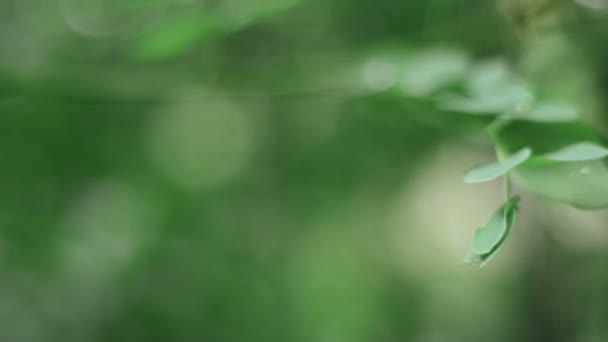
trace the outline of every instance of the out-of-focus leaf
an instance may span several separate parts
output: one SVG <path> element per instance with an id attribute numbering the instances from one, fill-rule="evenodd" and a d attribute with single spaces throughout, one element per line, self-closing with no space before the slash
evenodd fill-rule
<path id="1" fill-rule="evenodd" d="M 459 50 L 447 48 L 436 48 L 419 53 L 412 57 L 406 64 L 404 68 L 404 74 L 400 86 L 403 92 L 408 95 L 417 97 L 430 95 L 447 85 L 464 77 L 469 67 L 469 60 L 467 55 L 463 52 Z"/>
<path id="2" fill-rule="evenodd" d="M 147 1 L 141 0 L 105 1 L 93 0 L 57 0 L 58 8 L 66 25 L 74 32 L 89 37 L 109 37 L 118 35 L 131 34 L 145 30 L 151 26 L 157 24 L 160 19 L 166 14 L 167 8 L 172 0 L 153 0 Z"/>
<path id="3" fill-rule="evenodd" d="M 506 64 L 501 60 L 495 60 L 487 62 L 481 63 L 471 70 L 466 80 L 467 96 L 455 96 L 446 99 L 438 103 L 439 107 L 443 109 L 474 114 L 499 114 L 518 109 L 523 106 L 531 104 L 534 100 L 534 96 L 528 89 L 525 83 L 513 75 Z"/>
<path id="4" fill-rule="evenodd" d="M 506 83 L 511 83 L 512 78 L 512 74 L 504 60 L 499 59 L 478 63 L 476 67 L 472 70 L 467 79 L 467 87 L 469 92 L 473 95 L 478 95 L 486 93 L 500 87 Z"/>
<path id="5" fill-rule="evenodd" d="M 524 148 L 508 158 L 498 162 L 476 168 L 468 172 L 464 176 L 464 183 L 477 183 L 495 179 L 513 169 L 531 157 L 531 150 L 528 148 Z"/>
<path id="6" fill-rule="evenodd" d="M 513 84 L 506 84 L 482 94 L 478 94 L 473 97 L 464 97 L 460 96 L 440 102 L 439 107 L 445 110 L 450 110 L 460 112 L 475 114 L 498 114 L 517 109 L 519 106 L 526 105 L 532 102 L 534 97 L 523 84 L 511 83 Z"/>
<path id="7" fill-rule="evenodd" d="M 606 147 L 596 144 L 588 142 L 583 142 L 572 145 L 570 145 L 554 152 L 549 153 L 544 155 L 544 157 L 551 160 L 562 161 L 584 161 L 589 160 L 600 159 L 608 156 L 608 150 Z"/>
<path id="8" fill-rule="evenodd" d="M 576 120 L 578 117 L 578 112 L 576 108 L 566 103 L 550 102 L 542 103 L 536 106 L 530 111 L 518 117 L 518 119 L 541 122 L 566 122 Z"/>
<path id="9" fill-rule="evenodd" d="M 469 136 L 483 131 L 495 119 L 490 116 L 477 116 L 438 110 L 432 102 L 412 97 L 403 97 L 402 95 L 392 92 L 383 92 L 356 98 L 359 108 L 366 108 L 370 111 L 375 111 L 381 113 L 380 117 L 389 115 L 388 113 L 397 112 L 399 117 L 432 127 L 436 128 L 449 135 L 464 135 Z"/>
<path id="10" fill-rule="evenodd" d="M 279 3 L 272 2 L 264 3 L 239 3 L 206 11 L 204 15 L 198 14 L 175 17 L 154 28 L 138 38 L 135 42 L 132 49 L 132 56 L 143 59 L 161 59 L 182 53 L 191 47 L 197 42 L 203 41 L 229 34 L 254 24 L 275 14 L 288 9 L 296 5 L 299 0 L 286 0 Z"/>
<path id="11" fill-rule="evenodd" d="M 122 6 L 132 9 L 138 9 L 155 6 L 162 6 L 170 4 L 174 2 L 174 0 L 128 0 L 122 2 Z"/>
<path id="12" fill-rule="evenodd" d="M 181 53 L 198 41 L 224 34 L 229 30 L 225 22 L 221 17 L 214 15 L 202 16 L 190 16 L 182 17 L 166 22 L 147 33 L 138 40 L 133 47 L 133 53 L 136 57 L 146 59 L 158 59 L 167 57 Z"/>
<path id="13" fill-rule="evenodd" d="M 470 252 L 465 258 L 465 262 L 473 264 L 478 264 L 485 265 L 496 253 L 504 242 L 510 232 L 516 218 L 517 212 L 517 204 L 520 198 L 516 196 L 509 199 L 490 219 L 484 226 L 477 228 L 474 234 L 473 240 Z"/>

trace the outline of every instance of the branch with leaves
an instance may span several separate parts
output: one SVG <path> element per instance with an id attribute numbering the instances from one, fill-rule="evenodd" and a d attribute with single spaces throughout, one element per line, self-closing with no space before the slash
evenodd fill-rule
<path id="1" fill-rule="evenodd" d="M 465 173 L 464 178 L 465 183 L 479 183 L 503 178 L 505 202 L 491 217 L 486 224 L 475 230 L 470 251 L 464 262 L 484 265 L 498 252 L 508 236 L 516 220 L 520 196 L 511 193 L 511 182 L 515 182 L 524 190 L 551 200 L 565 203 L 583 209 L 599 209 L 608 208 L 608 172 L 606 138 L 581 119 L 576 106 L 560 100 L 543 98 L 534 93 L 529 85 L 514 73 L 504 61 L 498 60 L 478 63 L 466 62 L 461 52 L 437 49 L 412 58 L 409 64 L 405 66 L 406 82 L 401 91 L 411 98 L 431 103 L 441 112 L 457 116 L 465 121 L 478 119 L 495 148 L 497 161 L 477 167 Z"/>

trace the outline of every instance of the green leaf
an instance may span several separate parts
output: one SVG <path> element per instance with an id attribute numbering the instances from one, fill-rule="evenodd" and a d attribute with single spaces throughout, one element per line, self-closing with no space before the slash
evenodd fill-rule
<path id="1" fill-rule="evenodd" d="M 534 98 L 524 82 L 514 76 L 504 61 L 500 60 L 494 60 L 480 64 L 470 72 L 466 81 L 467 96 L 453 96 L 444 100 L 439 102 L 438 105 L 441 109 L 472 114 L 501 114 L 505 112 L 517 110 L 521 107 L 531 104 Z"/>
<path id="2" fill-rule="evenodd" d="M 479 228 L 475 231 L 470 252 L 465 258 L 465 263 L 484 265 L 493 257 L 503 244 L 511 230 L 517 215 L 517 204 L 520 198 L 516 196 L 510 199 L 492 216 L 487 224 Z"/>
<path id="3" fill-rule="evenodd" d="M 531 155 L 531 151 L 528 147 L 523 149 L 514 154 L 510 157 L 501 161 L 476 168 L 468 172 L 464 176 L 464 183 L 477 183 L 495 179 L 508 172 L 529 159 Z"/>
<path id="4" fill-rule="evenodd" d="M 549 199 L 566 203 L 579 208 L 590 209 L 608 208 L 608 168 L 604 161 L 599 159 L 580 161 L 559 161 L 547 159 L 544 155 L 553 153 L 563 149 L 567 146 L 578 144 L 582 141 L 590 143 L 599 144 L 600 140 L 592 128 L 580 122 L 556 123 L 541 123 L 522 121 L 515 121 L 501 129 L 496 135 L 497 148 L 506 154 L 528 146 L 540 156 L 531 158 L 511 172 L 512 179 L 527 191 Z"/>
<path id="5" fill-rule="evenodd" d="M 130 45 L 130 54 L 137 59 L 154 60 L 168 58 L 185 52 L 203 42 L 233 33 L 255 24 L 291 7 L 295 6 L 299 0 L 285 0 L 278 3 L 259 3 L 258 1 L 238 3 L 238 15 L 234 14 L 235 9 L 230 6 L 221 6 L 201 12 L 197 11 L 179 16 L 172 16 L 160 24 L 139 36 Z"/>
<path id="6" fill-rule="evenodd" d="M 572 162 L 543 162 L 533 163 L 534 158 L 513 172 L 513 180 L 530 192 L 554 200 L 567 203 L 573 206 L 584 209 L 597 209 L 608 208 L 608 170 L 605 164 L 600 160 Z"/>
<path id="7" fill-rule="evenodd" d="M 481 264 L 484 260 L 483 256 L 474 253 L 470 251 L 465 257 L 464 262 L 468 264 Z"/>
<path id="8" fill-rule="evenodd" d="M 600 159 L 608 156 L 608 149 L 600 145 L 589 142 L 583 142 L 567 146 L 559 150 L 544 155 L 544 157 L 551 160 L 562 161 L 584 161 L 589 160 Z"/>
<path id="9" fill-rule="evenodd" d="M 413 56 L 406 63 L 404 67 L 404 74 L 400 86 L 405 94 L 416 97 L 428 96 L 445 86 L 464 77 L 469 66 L 469 58 L 465 53 L 459 50 L 448 48 L 436 48 L 423 51 Z"/>
<path id="10" fill-rule="evenodd" d="M 482 95 L 499 87 L 503 84 L 508 83 L 513 79 L 512 74 L 506 62 L 502 59 L 495 59 L 479 63 L 471 72 L 467 80 L 467 87 L 470 93 L 476 95 Z"/>
<path id="11" fill-rule="evenodd" d="M 519 119 L 540 122 L 566 122 L 576 120 L 578 117 L 578 112 L 576 108 L 568 104 L 556 102 L 545 102 L 536 106 L 530 111 L 519 117 Z"/>
<path id="12" fill-rule="evenodd" d="M 473 239 L 473 243 L 471 248 L 471 252 L 476 255 L 484 255 L 491 252 L 497 244 L 501 241 L 506 230 L 504 207 L 491 217 L 489 222 L 485 226 L 478 228 L 475 232 Z"/>
<path id="13" fill-rule="evenodd" d="M 498 114 L 514 110 L 521 106 L 527 105 L 532 102 L 534 98 L 532 94 L 528 91 L 526 87 L 520 84 L 504 84 L 499 87 L 473 97 L 456 97 L 440 102 L 439 107 L 444 110 L 448 110 L 473 114 Z"/>
<path id="14" fill-rule="evenodd" d="M 190 48 L 200 41 L 225 34 L 229 31 L 229 27 L 225 18 L 216 13 L 212 13 L 205 16 L 193 15 L 183 16 L 169 20 L 151 30 L 140 37 L 133 43 L 132 47 L 134 56 L 138 58 L 147 59 L 160 59 L 176 55 L 182 53 Z"/>

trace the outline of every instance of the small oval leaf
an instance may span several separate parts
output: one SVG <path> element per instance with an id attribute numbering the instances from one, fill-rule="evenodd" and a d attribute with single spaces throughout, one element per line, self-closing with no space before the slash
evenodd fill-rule
<path id="1" fill-rule="evenodd" d="M 464 183 L 477 183 L 495 179 L 506 173 L 529 159 L 531 155 L 531 148 L 524 148 L 508 158 L 498 162 L 476 168 L 468 172 L 464 176 Z"/>
<path id="2" fill-rule="evenodd" d="M 570 145 L 559 150 L 544 155 L 545 158 L 557 161 L 582 161 L 600 159 L 608 156 L 608 148 L 600 145 L 589 142 L 583 142 L 571 145 Z"/>

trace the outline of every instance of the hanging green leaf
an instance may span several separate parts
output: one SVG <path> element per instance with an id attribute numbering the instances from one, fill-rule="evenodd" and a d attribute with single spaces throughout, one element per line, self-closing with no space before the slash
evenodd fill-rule
<path id="1" fill-rule="evenodd" d="M 470 252 L 465 258 L 466 263 L 484 265 L 494 256 L 506 239 L 511 230 L 517 215 L 517 204 L 519 201 L 519 196 L 515 196 L 510 199 L 492 216 L 487 224 L 479 228 L 475 231 Z"/>
<path id="2" fill-rule="evenodd" d="M 479 264 L 483 263 L 484 259 L 482 255 L 471 253 L 473 252 L 470 252 L 465 256 L 464 261 L 465 263 L 470 264 Z"/>
<path id="3" fill-rule="evenodd" d="M 570 145 L 554 152 L 549 153 L 544 155 L 544 157 L 551 160 L 562 161 L 584 161 L 589 160 L 600 159 L 608 156 L 608 148 L 600 145 L 589 142 L 582 142 L 576 144 Z"/>
<path id="4" fill-rule="evenodd" d="M 476 168 L 468 172 L 464 176 L 464 183 L 477 183 L 495 179 L 508 172 L 529 159 L 531 155 L 531 149 L 527 148 L 523 148 L 523 149 L 514 154 L 510 157 L 498 162 Z"/>

